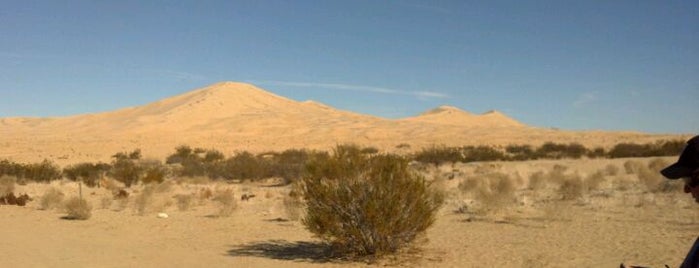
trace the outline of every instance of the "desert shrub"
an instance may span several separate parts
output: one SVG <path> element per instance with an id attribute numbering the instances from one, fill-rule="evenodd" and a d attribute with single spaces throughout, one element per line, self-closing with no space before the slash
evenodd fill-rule
<path id="1" fill-rule="evenodd" d="M 643 164 L 639 161 L 635 160 L 629 160 L 623 163 L 626 174 L 635 174 L 639 172 L 641 170 L 645 168 Z"/>
<path id="2" fill-rule="evenodd" d="M 285 183 L 290 183 L 298 180 L 304 172 L 306 163 L 312 159 L 323 158 L 327 158 L 327 153 L 321 152 L 292 149 L 288 149 L 279 154 L 275 154 L 271 157 L 269 167 L 269 172 L 266 176 L 273 177 L 279 177 L 283 179 Z"/>
<path id="3" fill-rule="evenodd" d="M 213 196 L 213 192 L 208 188 L 203 188 L 199 190 L 198 195 L 200 201 L 204 201 L 209 199 Z"/>
<path id="4" fill-rule="evenodd" d="M 111 176 L 118 181 L 122 182 L 127 187 L 129 187 L 133 184 L 138 182 L 141 177 L 143 172 L 143 168 L 137 163 L 141 156 L 140 150 L 138 149 L 129 153 L 125 152 L 121 152 L 116 154 L 112 156 L 114 159 L 112 165 Z"/>
<path id="5" fill-rule="evenodd" d="M 191 194 L 179 194 L 174 196 L 175 199 L 178 207 L 179 211 L 185 211 L 189 210 L 193 202 L 194 198 L 195 197 Z"/>
<path id="6" fill-rule="evenodd" d="M 546 142 L 539 147 L 536 151 L 536 156 L 543 158 L 555 159 L 566 158 L 572 158 L 577 159 L 581 157 L 587 153 L 587 149 L 582 145 L 577 143 L 563 144 L 556 143 L 550 142 Z"/>
<path id="7" fill-rule="evenodd" d="M 578 199 L 583 197 L 588 190 L 584 180 L 580 176 L 576 175 L 570 175 L 562 178 L 561 183 L 558 190 L 561 195 L 561 200 L 573 200 Z"/>
<path id="8" fill-rule="evenodd" d="M 504 160 L 506 156 L 501 152 L 494 148 L 487 146 L 465 146 L 461 148 L 461 157 L 460 161 L 463 162 L 487 161 Z"/>
<path id="9" fill-rule="evenodd" d="M 156 184 L 151 184 L 154 188 L 154 192 L 157 193 L 168 193 L 172 191 L 174 184 L 173 182 L 169 181 L 164 181 L 164 182 Z"/>
<path id="10" fill-rule="evenodd" d="M 190 147 L 186 145 L 182 145 L 175 148 L 176 152 L 166 158 L 166 163 L 168 164 L 172 164 L 181 163 L 186 159 L 193 157 L 195 155 L 191 147 Z"/>
<path id="11" fill-rule="evenodd" d="M 529 184 L 528 188 L 532 190 L 540 190 L 545 188 L 548 183 L 548 179 L 547 174 L 541 171 L 537 171 L 537 172 L 531 174 L 529 178 Z"/>
<path id="12" fill-rule="evenodd" d="M 374 147 L 364 147 L 366 148 L 362 148 L 360 152 L 363 154 L 375 154 L 379 152 L 378 148 Z"/>
<path id="13" fill-rule="evenodd" d="M 167 181 L 157 184 L 147 184 L 138 195 L 135 196 L 134 201 L 134 208 L 138 215 L 144 215 L 148 212 L 156 211 L 160 211 L 173 204 L 172 201 L 166 194 L 170 192 L 172 188 L 172 183 Z"/>
<path id="14" fill-rule="evenodd" d="M 283 203 L 285 210 L 286 215 L 289 220 L 296 221 L 302 218 L 304 205 L 302 197 L 299 193 L 297 189 L 292 189 L 288 194 L 284 196 Z"/>
<path id="15" fill-rule="evenodd" d="M 591 190 L 599 190 L 601 186 L 601 184 L 605 182 L 606 179 L 603 171 L 598 171 L 591 174 L 585 178 L 585 182 L 588 189 Z"/>
<path id="16" fill-rule="evenodd" d="M 67 214 L 66 218 L 76 220 L 86 220 L 90 218 L 91 214 L 92 206 L 84 199 L 77 197 L 73 197 L 68 200 L 64 203 L 64 208 Z"/>
<path id="17" fill-rule="evenodd" d="M 103 178 L 98 181 L 98 187 L 102 187 L 109 191 L 114 192 L 118 191 L 118 190 L 122 189 L 123 185 L 114 179 L 112 178 Z"/>
<path id="18" fill-rule="evenodd" d="M 521 161 L 524 160 L 535 159 L 535 152 L 531 145 L 509 145 L 505 147 L 505 152 L 509 155 L 508 159 L 513 160 Z"/>
<path id="19" fill-rule="evenodd" d="M 144 171 L 144 175 L 140 182 L 147 184 L 151 184 L 155 183 L 158 184 L 163 183 L 167 174 L 167 170 L 160 162 L 154 161 L 142 165 Z"/>
<path id="20" fill-rule="evenodd" d="M 184 146 L 177 147 L 175 153 L 167 158 L 166 161 L 167 164 L 180 164 L 182 168 L 178 171 L 178 175 L 183 176 L 189 177 L 200 176 L 206 176 L 206 169 L 204 165 L 203 159 L 197 154 L 188 146 Z"/>
<path id="21" fill-rule="evenodd" d="M 113 202 L 113 197 L 112 197 L 106 196 L 108 197 L 103 197 L 100 201 L 100 206 L 102 209 L 106 209 L 110 208 Z"/>
<path id="22" fill-rule="evenodd" d="M 154 196 L 156 187 L 153 185 L 146 185 L 142 190 L 134 199 L 134 209 L 136 210 L 137 214 L 142 216 L 145 215 L 148 210 L 153 204 L 154 200 Z"/>
<path id="23" fill-rule="evenodd" d="M 40 201 L 40 206 L 39 208 L 43 210 L 47 210 L 60 207 L 64 197 L 64 195 L 61 191 L 54 187 L 51 187 L 41 196 Z"/>
<path id="24" fill-rule="evenodd" d="M 593 149 L 588 151 L 587 153 L 587 157 L 590 158 L 602 158 L 607 156 L 607 154 L 606 150 L 602 147 L 596 147 Z"/>
<path id="25" fill-rule="evenodd" d="M 664 186 L 665 179 L 656 171 L 652 171 L 645 166 L 641 166 L 638 170 L 636 174 L 638 179 L 645 187 L 648 191 L 653 192 L 658 192 L 662 191 L 665 187 Z"/>
<path id="26" fill-rule="evenodd" d="M 24 173 L 21 179 L 26 180 L 38 182 L 49 182 L 53 180 L 61 179 L 61 172 L 59 167 L 49 160 L 45 160 L 40 163 L 33 163 L 24 165 Z"/>
<path id="27" fill-rule="evenodd" d="M 466 178 L 459 186 L 460 190 L 465 193 L 472 194 L 475 200 L 481 204 L 483 212 L 495 212 L 510 205 L 514 204 L 516 200 L 515 193 L 516 187 L 511 178 L 507 174 L 501 173 L 492 173 L 481 177 L 474 177 Z"/>
<path id="28" fill-rule="evenodd" d="M 568 167 L 561 165 L 556 164 L 547 172 L 542 171 L 538 171 L 530 175 L 528 188 L 534 190 L 541 190 L 549 185 L 556 186 L 560 186 L 566 176 L 565 173 Z"/>
<path id="29" fill-rule="evenodd" d="M 463 159 L 462 155 L 458 148 L 449 147 L 443 146 L 432 146 L 434 147 L 424 148 L 415 154 L 413 158 L 417 161 L 424 163 L 434 164 L 436 168 L 437 167 L 445 163 L 450 163 L 461 162 Z"/>
<path id="30" fill-rule="evenodd" d="M 661 156 L 675 156 L 680 154 L 686 145 L 686 141 L 679 139 L 677 140 L 670 140 L 660 141 L 656 143 Z"/>
<path id="31" fill-rule="evenodd" d="M 222 164 L 225 159 L 224 154 L 219 151 L 212 149 L 208 150 L 201 148 L 197 148 L 193 149 L 185 144 L 176 148 L 176 152 L 166 158 L 166 164 L 178 164 L 180 168 L 174 173 L 180 176 L 193 177 L 206 176 L 210 178 L 215 178 L 222 177 L 221 172 Z"/>
<path id="32" fill-rule="evenodd" d="M 217 216 L 222 217 L 226 217 L 230 216 L 234 212 L 237 207 L 237 203 L 232 189 L 227 189 L 223 190 L 217 191 L 213 197 L 213 200 L 219 204 L 219 211 Z"/>
<path id="33" fill-rule="evenodd" d="M 618 175 L 619 171 L 619 167 L 613 164 L 609 164 L 605 166 L 603 174 L 609 176 L 614 176 Z"/>
<path id="34" fill-rule="evenodd" d="M 364 256 L 370 255 L 375 256 L 395 252 L 412 242 L 419 235 L 435 222 L 436 213 L 443 201 L 443 194 L 432 187 L 424 178 L 408 168 L 408 161 L 402 157 L 391 155 L 380 155 L 368 157 L 338 146 L 331 157 L 322 161 L 312 161 L 308 166 L 308 172 L 302 179 L 302 192 L 306 205 L 306 216 L 302 221 L 306 228 L 322 239 L 334 245 L 336 250 L 347 255 Z"/>
<path id="35" fill-rule="evenodd" d="M 0 196 L 5 196 L 9 194 L 14 192 L 16 180 L 16 178 L 11 176 L 2 175 L 1 177 L 0 175 Z"/>
<path id="36" fill-rule="evenodd" d="M 98 183 L 101 178 L 103 178 L 107 171 L 108 171 L 112 168 L 109 164 L 101 163 L 93 164 L 95 163 L 78 163 L 80 164 L 71 165 L 63 169 L 63 175 L 70 180 L 75 181 L 79 181 L 83 182 L 86 186 L 91 187 L 95 187 Z"/>
<path id="37" fill-rule="evenodd" d="M 616 145 L 610 150 L 608 154 L 611 158 L 632 157 L 645 157 L 650 155 L 651 148 L 648 144 L 642 145 L 643 144 L 627 143 L 621 143 Z"/>
<path id="38" fill-rule="evenodd" d="M 670 164 L 667 161 L 661 158 L 655 158 L 649 161 L 647 166 L 650 171 L 655 172 L 659 172 Z"/>
<path id="39" fill-rule="evenodd" d="M 0 176 L 4 175 L 17 177 L 23 173 L 23 168 L 21 164 L 7 160 L 1 160 L 0 163 Z"/>
<path id="40" fill-rule="evenodd" d="M 207 150 L 204 154 L 203 158 L 203 162 L 207 163 L 211 163 L 221 161 L 225 159 L 225 155 L 221 152 L 216 150 Z"/>
<path id="41" fill-rule="evenodd" d="M 621 143 L 616 145 L 609 151 L 608 156 L 612 158 L 631 157 L 642 157 L 665 156 L 676 156 L 682 151 L 685 145 L 685 142 L 680 140 L 672 140 L 668 141 L 657 141 L 653 143 L 640 144 L 632 143 Z"/>
<path id="42" fill-rule="evenodd" d="M 23 184 L 27 181 L 44 182 L 49 182 L 61 178 L 61 172 L 58 166 L 49 160 L 45 160 L 40 163 L 23 164 L 12 162 L 8 160 L 2 160 L 0 163 L 0 176 L 5 175 L 12 176 L 17 178 L 17 183 Z"/>
<path id="43" fill-rule="evenodd" d="M 264 177 L 264 173 L 265 171 L 264 166 L 256 156 L 249 152 L 245 151 L 241 152 L 238 152 L 223 163 L 223 170 L 222 175 L 225 179 L 232 180 L 256 180 Z"/>
<path id="44" fill-rule="evenodd" d="M 406 149 L 406 150 L 411 148 L 410 144 L 405 143 L 401 143 L 395 146 L 396 149 Z"/>

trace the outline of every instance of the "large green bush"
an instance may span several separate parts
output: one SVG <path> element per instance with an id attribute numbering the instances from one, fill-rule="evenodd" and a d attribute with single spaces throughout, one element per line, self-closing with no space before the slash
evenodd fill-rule
<path id="1" fill-rule="evenodd" d="M 114 159 L 112 165 L 111 176 L 118 181 L 122 182 L 127 188 L 138 182 L 143 174 L 143 167 L 140 166 L 137 161 L 140 160 L 141 154 L 138 149 L 130 153 L 118 153 L 112 156 Z"/>
<path id="2" fill-rule="evenodd" d="M 378 155 L 370 157 L 351 147 L 338 146 L 331 157 L 310 162 L 307 168 L 307 173 L 302 180 L 302 191 L 307 210 L 303 223 L 310 231 L 322 239 L 333 244 L 340 253 L 354 256 L 381 255 L 394 252 L 406 246 L 433 224 L 437 211 L 443 202 L 443 195 L 422 177 L 408 168 L 408 161 L 402 157 L 391 155 Z"/>

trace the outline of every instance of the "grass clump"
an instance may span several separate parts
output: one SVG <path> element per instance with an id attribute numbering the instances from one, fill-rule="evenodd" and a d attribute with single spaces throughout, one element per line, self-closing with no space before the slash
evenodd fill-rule
<path id="1" fill-rule="evenodd" d="M 5 196 L 9 194 L 14 192 L 16 180 L 16 178 L 11 176 L 0 176 L 0 197 Z"/>
<path id="2" fill-rule="evenodd" d="M 582 198 L 587 193 L 588 187 L 585 181 L 581 177 L 576 174 L 566 176 L 561 179 L 561 183 L 558 190 L 561 196 L 561 200 L 574 200 Z"/>
<path id="3" fill-rule="evenodd" d="M 323 240 L 333 245 L 337 253 L 347 256 L 379 256 L 395 252 L 409 245 L 418 236 L 434 223 L 437 211 L 443 203 L 443 194 L 432 187 L 423 177 L 408 169 L 408 161 L 402 157 L 391 155 L 383 155 L 367 156 L 358 151 L 339 146 L 335 148 L 333 156 L 321 161 L 311 162 L 307 168 L 307 174 L 303 177 L 301 190 L 306 206 L 306 215 L 302 222 L 310 231 Z"/>
<path id="4" fill-rule="evenodd" d="M 297 221 L 302 218 L 304 205 L 302 198 L 296 190 L 292 190 L 288 194 L 284 196 L 283 203 L 285 210 L 286 215 L 288 220 Z"/>
<path id="5" fill-rule="evenodd" d="M 194 200 L 194 196 L 191 194 L 179 194 L 174 196 L 175 200 L 176 200 L 179 211 L 188 211 L 192 205 Z"/>
<path id="6" fill-rule="evenodd" d="M 60 207 L 64 197 L 64 195 L 61 191 L 54 187 L 53 187 L 51 188 L 50 188 L 41 196 L 40 201 L 40 206 L 39 208 L 43 210 L 48 210 Z"/>
<path id="7" fill-rule="evenodd" d="M 86 220 L 91 217 L 91 213 L 92 207 L 86 200 L 78 197 L 73 197 L 65 202 L 64 207 L 67 214 L 66 219 L 79 220 Z"/>
<path id="8" fill-rule="evenodd" d="M 224 189 L 226 190 L 217 191 L 214 196 L 213 200 L 219 203 L 219 211 L 217 216 L 222 217 L 226 217 L 230 216 L 234 212 L 237 207 L 237 203 L 232 189 Z"/>
<path id="9" fill-rule="evenodd" d="M 136 210 L 137 214 L 142 216 L 145 215 L 149 208 L 153 205 L 155 192 L 156 192 L 156 187 L 153 185 L 146 185 L 141 192 L 141 193 L 134 197 L 134 209 Z"/>
<path id="10" fill-rule="evenodd" d="M 495 212 L 515 203 L 516 199 L 515 194 L 516 188 L 514 182 L 507 174 L 499 173 L 492 173 L 479 177 L 474 177 L 466 178 L 463 182 L 459 184 L 459 188 L 462 192 L 473 195 L 475 200 L 481 204 L 481 209 L 483 213 L 490 212 Z"/>

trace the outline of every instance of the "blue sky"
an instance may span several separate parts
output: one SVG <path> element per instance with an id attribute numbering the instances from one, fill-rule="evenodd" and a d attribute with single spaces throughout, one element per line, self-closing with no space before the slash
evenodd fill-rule
<path id="1" fill-rule="evenodd" d="M 655 133 L 699 133 L 699 1 L 376 1 L 372 0 L 260 1 L 4 1 L 0 10 L 0 117 L 21 116 L 58 116 L 97 112 L 144 104 L 221 81 L 250 82 L 269 91 L 296 100 L 312 99 L 341 109 L 391 118 L 412 116 L 440 105 L 452 105 L 476 114 L 495 109 L 529 125 L 575 130 L 631 130 Z"/>

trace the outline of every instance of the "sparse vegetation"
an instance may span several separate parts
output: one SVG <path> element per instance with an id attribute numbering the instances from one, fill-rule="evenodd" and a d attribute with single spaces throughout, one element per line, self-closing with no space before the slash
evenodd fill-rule
<path id="1" fill-rule="evenodd" d="M 630 143 L 621 143 L 614 146 L 608 153 L 608 157 L 612 158 L 633 157 L 644 157 L 667 156 L 674 156 L 679 154 L 685 146 L 685 142 L 680 140 L 676 140 L 672 141 L 660 141 L 653 143 L 642 144 Z"/>
<path id="2" fill-rule="evenodd" d="M 496 212 L 511 205 L 515 204 L 516 200 L 515 192 L 516 188 L 514 183 L 509 175 L 501 173 L 492 173 L 481 176 L 465 178 L 459 185 L 459 189 L 464 193 L 472 195 L 476 201 L 480 204 L 480 213 L 491 213 Z"/>
<path id="3" fill-rule="evenodd" d="M 408 169 L 408 161 L 401 157 L 390 155 L 380 155 L 368 157 L 348 146 L 337 146 L 331 158 L 311 162 L 308 167 L 308 172 L 302 180 L 302 193 L 307 206 L 306 216 L 302 221 L 306 228 L 322 239 L 333 244 L 338 252 L 353 256 L 377 256 L 395 252 L 409 244 L 419 235 L 423 233 L 435 220 L 436 213 L 443 201 L 443 195 L 434 189 L 419 175 Z"/>
<path id="4" fill-rule="evenodd" d="M 625 143 L 615 145 L 608 153 L 602 146 L 590 149 L 579 143 L 572 143 L 566 144 L 562 143 L 546 142 L 534 149 L 531 145 L 508 145 L 503 148 L 492 146 L 468 146 L 458 147 L 434 146 L 421 150 L 413 155 L 413 159 L 420 162 L 434 164 L 436 167 L 445 163 L 487 161 L 519 161 L 539 159 L 560 159 L 564 158 L 577 159 L 584 157 L 593 158 L 647 157 L 654 156 L 677 156 L 684 146 L 684 141 L 678 140 L 674 141 L 658 141 L 654 143 L 643 144 Z"/>
<path id="5" fill-rule="evenodd" d="M 86 186 L 91 187 L 97 186 L 99 182 L 111 168 L 110 164 L 100 163 L 95 164 L 91 163 L 78 163 L 80 164 L 71 165 L 63 169 L 63 176 L 73 181 L 79 181 L 83 182 Z"/>
<path id="6" fill-rule="evenodd" d="M 40 206 L 39 208 L 43 210 L 48 210 L 60 207 L 62 203 L 64 196 L 64 195 L 61 191 L 54 187 L 50 187 L 41 197 L 40 200 Z"/>
<path id="7" fill-rule="evenodd" d="M 461 153 L 458 149 L 453 147 L 439 146 L 440 147 L 434 146 L 433 147 L 425 148 L 418 152 L 412 157 L 419 162 L 432 164 L 436 167 L 441 165 L 445 163 L 449 163 L 462 162 L 463 158 Z"/>
<path id="8" fill-rule="evenodd" d="M 191 194 L 179 194 L 174 196 L 174 197 L 176 201 L 177 205 L 179 211 L 188 211 L 192 205 L 194 198 L 195 197 Z"/>
<path id="9" fill-rule="evenodd" d="M 561 178 L 561 183 L 558 190 L 561 196 L 561 200 L 576 200 L 582 198 L 586 194 L 588 189 L 586 183 L 578 174 L 571 175 L 565 176 Z"/>
<path id="10" fill-rule="evenodd" d="M 237 203 L 235 199 L 234 193 L 232 189 L 226 189 L 224 190 L 217 191 L 213 197 L 213 200 L 219 204 L 219 210 L 217 216 L 222 217 L 226 217 L 231 216 L 237 207 Z"/>
<path id="11" fill-rule="evenodd" d="M 155 186 L 153 185 L 146 185 L 139 194 L 134 197 L 134 208 L 138 215 L 144 216 L 148 210 L 152 205 L 154 200 Z"/>
<path id="12" fill-rule="evenodd" d="M 11 176 L 3 175 L 1 176 L 0 177 L 0 196 L 5 196 L 9 194 L 14 192 L 16 180 L 16 178 Z"/>
<path id="13" fill-rule="evenodd" d="M 86 200 L 79 197 L 73 197 L 66 201 L 64 205 L 65 210 L 67 214 L 66 219 L 79 220 L 86 220 L 91 217 L 92 213 L 91 214 L 92 207 Z"/>
<path id="14" fill-rule="evenodd" d="M 288 194 L 284 196 L 283 203 L 288 220 L 296 221 L 301 219 L 303 214 L 304 205 L 302 197 L 296 189 L 292 189 Z"/>
<path id="15" fill-rule="evenodd" d="M 2 160 L 0 163 L 0 176 L 7 175 L 17 178 L 17 183 L 23 184 L 27 182 L 27 181 L 42 182 L 46 183 L 61 178 L 61 171 L 55 164 L 48 160 L 45 160 L 40 163 L 35 163 L 23 164 L 12 162 L 8 160 Z"/>

